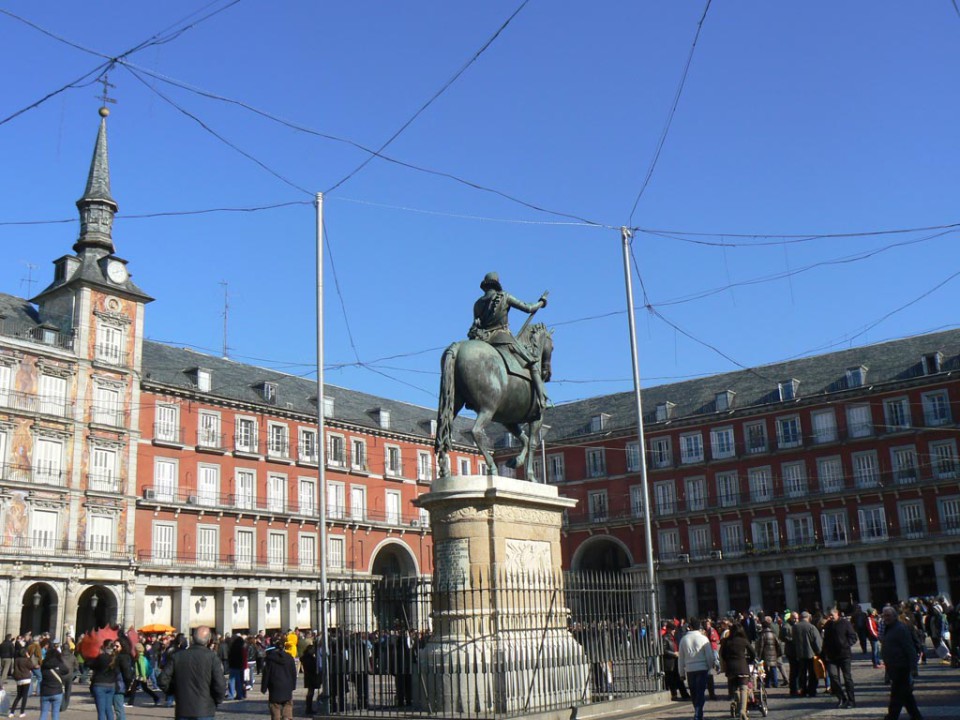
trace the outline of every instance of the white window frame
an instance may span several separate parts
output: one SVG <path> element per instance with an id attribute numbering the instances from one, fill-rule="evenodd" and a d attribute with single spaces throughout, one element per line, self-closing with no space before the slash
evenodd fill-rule
<path id="1" fill-rule="evenodd" d="M 341 570 L 345 569 L 345 537 L 332 535 L 328 537 L 328 568 L 331 570 Z"/>
<path id="2" fill-rule="evenodd" d="M 344 519 L 347 515 L 347 504 L 346 485 L 341 482 L 335 482 L 327 481 L 327 500 L 326 509 L 327 517 L 331 519 Z"/>
<path id="3" fill-rule="evenodd" d="M 366 472 L 368 469 L 366 440 L 361 438 L 351 438 L 351 469 L 355 471 Z"/>
<path id="4" fill-rule="evenodd" d="M 960 534 L 960 496 L 942 497 L 938 502 L 938 509 L 941 531 L 948 534 Z"/>
<path id="5" fill-rule="evenodd" d="M 658 516 L 671 515 L 677 512 L 676 489 L 675 480 L 665 480 L 654 483 L 654 494 L 656 511 Z"/>
<path id="6" fill-rule="evenodd" d="M 563 453 L 555 453 L 547 456 L 548 466 L 548 481 L 552 483 L 565 482 L 565 461 Z"/>
<path id="7" fill-rule="evenodd" d="M 736 448 L 733 427 L 723 427 L 711 429 L 711 453 L 714 460 L 734 457 L 736 453 Z"/>
<path id="8" fill-rule="evenodd" d="M 257 497 L 257 471 L 251 468 L 237 467 L 234 473 L 234 493 L 235 507 L 243 509 L 252 509 L 256 507 Z"/>
<path id="9" fill-rule="evenodd" d="M 929 451 L 933 474 L 938 480 L 953 479 L 958 478 L 958 460 L 957 449 L 955 440 L 945 440 L 928 443 Z"/>
<path id="10" fill-rule="evenodd" d="M 117 470 L 118 464 L 118 454 L 115 448 L 93 445 L 90 452 L 91 460 L 91 467 L 89 488 L 95 491 L 116 493 L 120 490 Z"/>
<path id="11" fill-rule="evenodd" d="M 258 425 L 256 417 L 244 416 L 237 416 L 235 419 L 235 436 L 234 440 L 236 452 L 251 454 L 256 454 L 258 451 Z"/>
<path id="12" fill-rule="evenodd" d="M 56 510 L 52 510 L 44 508 L 30 508 L 30 517 L 29 550 L 36 553 L 49 554 L 57 552 L 60 542 L 60 513 Z"/>
<path id="13" fill-rule="evenodd" d="M 431 453 L 423 451 L 417 451 L 417 480 L 421 482 L 431 483 L 433 479 L 433 467 Z"/>
<path id="14" fill-rule="evenodd" d="M 846 546 L 849 542 L 849 535 L 848 518 L 846 510 L 842 509 L 833 509 L 835 510 L 824 511 L 821 515 L 822 536 L 825 547 L 835 547 Z"/>
<path id="15" fill-rule="evenodd" d="M 345 468 L 348 462 L 347 455 L 347 440 L 345 435 L 334 433 L 328 433 L 327 438 L 327 448 L 326 465 L 341 468 Z"/>
<path id="16" fill-rule="evenodd" d="M 850 454 L 853 470 L 854 486 L 859 489 L 879 487 L 880 483 L 880 474 L 876 450 L 870 450 Z"/>
<path id="17" fill-rule="evenodd" d="M 778 522 L 776 518 L 764 518 L 753 520 L 751 524 L 751 534 L 754 552 L 759 552 L 776 551 L 780 549 L 780 532 Z"/>
<path id="18" fill-rule="evenodd" d="M 219 540 L 219 526 L 215 525 L 202 524 L 198 524 L 196 528 L 196 561 L 199 566 L 210 567 L 216 567 L 219 563 L 219 551 L 220 547 Z"/>
<path id="19" fill-rule="evenodd" d="M 587 474 L 589 478 L 598 478 L 606 476 L 605 449 L 601 447 L 586 448 L 585 455 Z"/>
<path id="20" fill-rule="evenodd" d="M 681 464 L 688 464 L 702 462 L 704 458 L 702 435 L 699 431 L 694 433 L 685 433 L 680 435 L 681 455 Z"/>
<path id="21" fill-rule="evenodd" d="M 835 442 L 838 438 L 838 433 L 836 417 L 834 410 L 830 408 L 811 412 L 811 419 L 813 439 L 814 444 L 822 444 L 831 442 Z"/>
<path id="22" fill-rule="evenodd" d="M 96 513 L 91 513 L 88 517 L 86 546 L 88 554 L 93 557 L 109 557 L 116 547 L 116 520 L 115 516 Z"/>
<path id="23" fill-rule="evenodd" d="M 915 445 L 893 447 L 890 450 L 890 455 L 891 467 L 893 471 L 894 481 L 898 484 L 912 484 L 918 482 L 920 478 L 920 472 L 918 464 L 918 457 Z"/>
<path id="24" fill-rule="evenodd" d="M 659 530 L 658 537 L 658 544 L 660 561 L 666 563 L 675 562 L 679 559 L 680 549 L 680 542 L 679 529 L 675 528 Z"/>
<path id="25" fill-rule="evenodd" d="M 384 476 L 398 478 L 403 477 L 403 467 L 402 448 L 398 445 L 390 444 L 384 446 Z"/>
<path id="26" fill-rule="evenodd" d="M 304 533 L 302 532 L 298 534 L 298 560 L 300 571 L 314 571 L 318 566 L 318 558 L 317 553 L 318 539 L 316 533 Z"/>
<path id="27" fill-rule="evenodd" d="M 301 463 L 316 465 L 319 461 L 319 457 L 317 439 L 317 430 L 312 428 L 301 428 L 298 429 L 298 458 Z"/>
<path id="28" fill-rule="evenodd" d="M 913 500 L 898 503 L 898 516 L 901 533 L 904 537 L 911 539 L 919 538 L 924 536 L 926 532 L 925 511 L 922 500 Z"/>
<path id="29" fill-rule="evenodd" d="M 747 454 L 754 454 L 767 452 L 769 443 L 769 439 L 767 429 L 766 421 L 744 423 L 744 433 L 746 449 Z"/>
<path id="30" fill-rule="evenodd" d="M 720 527 L 721 545 L 722 553 L 724 557 L 738 557 L 744 555 L 745 551 L 744 531 L 742 521 L 722 523 Z"/>
<path id="31" fill-rule="evenodd" d="M 826 493 L 837 492 L 843 490 L 845 486 L 845 482 L 841 456 L 830 456 L 826 457 L 817 458 L 817 464 L 818 484 L 821 492 Z"/>
<path id="32" fill-rule="evenodd" d="M 807 475 L 805 462 L 800 461 L 796 462 L 784 463 L 781 466 L 781 474 L 784 490 L 784 495 L 789 498 L 796 498 L 805 497 L 809 491 Z"/>
<path id="33" fill-rule="evenodd" d="M 364 485 L 350 484 L 350 501 L 349 516 L 351 520 L 358 521 L 365 521 L 367 517 L 367 489 Z"/>
<path id="34" fill-rule="evenodd" d="M 471 469 L 471 462 L 469 458 L 459 458 L 458 461 L 459 474 L 462 476 L 467 476 L 472 474 Z"/>
<path id="35" fill-rule="evenodd" d="M 643 490 L 642 485 L 632 485 L 630 488 L 630 493 L 631 515 L 635 518 L 642 518 L 644 515 Z"/>
<path id="36" fill-rule="evenodd" d="M 850 438 L 863 438 L 872 436 L 874 432 L 873 428 L 872 407 L 868 404 L 855 404 L 846 406 L 847 426 L 847 433 Z"/>
<path id="37" fill-rule="evenodd" d="M 234 563 L 237 568 L 242 569 L 252 569 L 257 559 L 256 528 L 252 527 L 242 526 L 235 528 L 234 537 Z M 245 547 L 248 543 L 249 547 Z"/>
<path id="38" fill-rule="evenodd" d="M 275 472 L 268 472 L 266 482 L 266 508 L 269 512 L 278 513 L 285 513 L 287 509 L 288 480 L 287 475 Z"/>
<path id="39" fill-rule="evenodd" d="M 283 531 L 277 531 L 271 530 L 267 532 L 267 555 L 266 560 L 269 568 L 275 570 L 280 570 L 285 568 L 287 563 L 288 548 L 287 543 L 287 533 Z"/>
<path id="40" fill-rule="evenodd" d="M 778 448 L 785 449 L 799 447 L 802 445 L 803 438 L 801 420 L 800 415 L 794 414 L 795 415 L 782 416 L 776 417 L 776 423 L 778 444 Z"/>
<path id="41" fill-rule="evenodd" d="M 92 409 L 92 423 L 114 427 L 123 426 L 122 415 L 122 391 L 118 388 L 98 383 L 94 384 L 94 401 Z"/>
<path id="42" fill-rule="evenodd" d="M 702 476 L 686 478 L 684 479 L 685 489 L 686 511 L 701 511 L 706 510 L 708 501 L 706 478 Z"/>
<path id="43" fill-rule="evenodd" d="M 39 378 L 38 388 L 39 392 L 39 410 L 41 414 L 54 415 L 58 417 L 65 417 L 67 405 L 67 378 L 42 372 Z"/>
<path id="44" fill-rule="evenodd" d="M 952 416 L 949 398 L 949 395 L 946 389 L 930 392 L 922 394 L 922 404 L 925 426 L 932 427 L 945 425 L 952 422 Z"/>
<path id="45" fill-rule="evenodd" d="M 672 444 L 670 436 L 650 438 L 650 446 L 651 464 L 654 469 L 670 468 L 673 464 L 672 453 Z"/>
<path id="46" fill-rule="evenodd" d="M 688 530 L 689 547 L 691 558 L 697 560 L 705 559 L 709 558 L 712 547 L 712 543 L 709 525 L 702 524 L 698 525 L 690 526 Z"/>
<path id="47" fill-rule="evenodd" d="M 641 469 L 641 444 L 637 441 L 626 443 L 625 451 L 626 472 L 630 473 L 639 472 Z"/>
<path id="48" fill-rule="evenodd" d="M 122 365 L 123 351 L 125 344 L 125 333 L 123 327 L 106 323 L 101 319 L 97 324 L 95 351 L 95 361 L 117 366 Z"/>
<path id="49" fill-rule="evenodd" d="M 888 539 L 888 535 L 887 524 L 885 514 L 885 508 L 881 505 L 875 505 L 859 508 L 858 512 L 860 538 L 862 542 L 881 542 Z"/>
<path id="50" fill-rule="evenodd" d="M 214 507 L 220 505 L 221 469 L 219 465 L 211 463 L 198 463 L 197 468 L 197 500 L 199 505 L 209 507 Z"/>
<path id="51" fill-rule="evenodd" d="M 155 424 L 154 439 L 161 442 L 180 443 L 180 409 L 179 405 L 172 403 L 158 403 L 155 407 Z"/>
<path id="52" fill-rule="evenodd" d="M 154 459 L 153 488 L 155 499 L 161 501 L 172 502 L 176 499 L 179 485 L 179 462 L 177 458 L 157 457 Z"/>
<path id="53" fill-rule="evenodd" d="M 152 525 L 151 540 L 151 557 L 154 562 L 173 564 L 177 557 L 177 524 L 174 522 L 154 521 Z"/>
<path id="54" fill-rule="evenodd" d="M 787 544 L 789 548 L 796 548 L 800 549 L 813 547 L 816 542 L 816 538 L 814 528 L 813 518 L 811 513 L 804 513 L 800 514 L 791 514 L 786 517 L 786 528 Z"/>
<path id="55" fill-rule="evenodd" d="M 387 489 L 385 492 L 385 520 L 388 525 L 400 525 L 402 520 L 402 511 L 403 505 L 400 491 Z"/>
<path id="56" fill-rule="evenodd" d="M 197 368 L 197 389 L 201 392 L 210 392 L 212 388 L 212 373 L 209 369 Z"/>
<path id="57" fill-rule="evenodd" d="M 5 362 L 0 362 L 0 406 L 5 406 L 9 405 L 11 391 L 13 387 L 14 366 Z"/>
<path id="58" fill-rule="evenodd" d="M 221 417 L 219 412 L 204 410 L 198 410 L 197 435 L 197 446 L 204 448 L 222 449 L 223 443 L 221 424 Z"/>
<path id="59" fill-rule="evenodd" d="M 609 507 L 607 494 L 607 490 L 593 490 L 588 493 L 588 503 L 589 517 L 592 522 L 606 522 L 609 518 Z"/>
<path id="60" fill-rule="evenodd" d="M 886 432 L 897 432 L 907 430 L 912 427 L 912 422 L 909 398 L 905 396 L 886 399 L 883 402 Z"/>
<path id="61" fill-rule="evenodd" d="M 301 515 L 314 516 L 318 515 L 317 504 L 317 483 L 314 478 L 306 477 L 298 477 L 298 510 Z"/>
<path id="62" fill-rule="evenodd" d="M 751 502 L 770 502 L 773 498 L 773 484 L 772 471 L 770 466 L 750 467 L 747 472 L 750 495 Z"/>
<path id="63" fill-rule="evenodd" d="M 290 457 L 290 439 L 289 426 L 283 423 L 272 422 L 268 422 L 267 435 L 267 453 L 269 457 L 285 459 Z"/>
<path id="64" fill-rule="evenodd" d="M 740 502 L 740 482 L 738 474 L 735 470 L 729 472 L 717 473 L 716 477 L 718 505 L 721 507 L 736 507 Z"/>

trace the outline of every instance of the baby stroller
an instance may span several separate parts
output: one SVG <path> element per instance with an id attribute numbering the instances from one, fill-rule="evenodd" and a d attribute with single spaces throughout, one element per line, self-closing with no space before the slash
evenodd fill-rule
<path id="1" fill-rule="evenodd" d="M 740 677 L 745 677 L 749 691 L 748 698 L 748 709 L 757 709 L 764 718 L 768 713 L 768 698 L 765 683 L 766 674 L 763 660 L 759 660 L 749 665 L 749 675 Z M 730 703 L 730 717 L 734 718 L 740 716 L 738 694 Z"/>

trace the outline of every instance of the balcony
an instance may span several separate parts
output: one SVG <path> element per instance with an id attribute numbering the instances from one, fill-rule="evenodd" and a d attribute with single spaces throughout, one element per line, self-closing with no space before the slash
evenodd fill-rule
<path id="1" fill-rule="evenodd" d="M 87 489 L 91 491 L 117 494 L 122 492 L 122 483 L 120 479 L 113 474 L 97 473 L 90 473 L 87 477 Z"/>
<path id="2" fill-rule="evenodd" d="M 31 483 L 49 486 L 66 487 L 66 474 L 62 469 L 48 466 L 34 466 L 14 464 L 0 464 L 0 478 L 7 481 L 21 483 Z"/>
<path id="3" fill-rule="evenodd" d="M 234 553 L 228 554 L 203 551 L 181 552 L 173 552 L 165 550 L 140 550 L 136 556 L 140 565 L 162 569 L 168 569 L 179 572 L 183 568 L 204 568 L 226 573 L 241 571 L 306 574 L 313 575 L 319 573 L 319 565 L 315 562 L 309 563 L 269 554 L 265 551 L 261 553 Z"/>
<path id="4" fill-rule="evenodd" d="M 285 439 L 281 440 L 277 439 L 272 439 L 268 440 L 267 455 L 268 459 L 289 460 L 290 458 L 290 443 Z"/>
<path id="5" fill-rule="evenodd" d="M 257 437 L 253 437 L 246 435 L 238 435 L 234 437 L 234 452 L 238 453 L 255 455 L 259 453 L 259 442 Z"/>
<path id="6" fill-rule="evenodd" d="M 88 560 L 107 560 L 117 562 L 129 562 L 134 556 L 133 546 L 101 542 L 96 539 L 76 542 L 53 540 L 38 536 L 37 537 L 9 538 L 0 543 L 0 557 L 15 558 L 22 558 L 35 556 L 56 557 L 71 561 L 79 559 Z"/>
<path id="7" fill-rule="evenodd" d="M 45 345 L 51 347 L 72 352 L 74 347 L 74 337 L 72 333 L 61 333 L 58 329 L 46 326 L 38 326 L 30 324 L 19 323 L 3 317 L 0 321 L 0 335 L 35 344 Z"/>
<path id="8" fill-rule="evenodd" d="M 104 344 L 97 344 L 94 349 L 94 353 L 93 362 L 98 365 L 110 367 L 128 368 L 130 364 L 129 360 L 130 354 L 114 345 Z"/>
<path id="9" fill-rule="evenodd" d="M 221 433 L 202 428 L 197 430 L 197 449 L 203 451 L 203 450 L 220 453 L 225 453 L 228 449 L 225 435 Z"/>
<path id="10" fill-rule="evenodd" d="M 173 423 L 154 423 L 153 430 L 153 442 L 156 444 L 166 444 L 179 446 L 183 444 L 183 438 L 185 437 L 184 428 L 180 427 Z"/>
<path id="11" fill-rule="evenodd" d="M 74 413 L 74 404 L 63 399 L 40 395 L 33 393 L 2 391 L 0 395 L 0 407 L 5 407 L 17 412 L 42 414 L 59 418 L 71 418 Z"/>

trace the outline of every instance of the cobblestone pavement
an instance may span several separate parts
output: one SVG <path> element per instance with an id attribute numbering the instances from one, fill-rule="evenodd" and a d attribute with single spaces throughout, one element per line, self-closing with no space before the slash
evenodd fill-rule
<path id="1" fill-rule="evenodd" d="M 836 709 L 834 697 L 821 693 L 815 698 L 790 698 L 786 687 L 770 690 L 769 717 L 778 720 L 881 720 L 885 715 L 889 689 L 883 682 L 883 672 L 872 668 L 868 660 L 855 659 L 854 664 L 854 677 L 857 693 L 857 708 L 844 710 Z M 932 658 L 921 670 L 914 691 L 925 720 L 960 720 L 960 671 L 941 664 L 938 660 Z M 244 720 L 269 717 L 264 696 L 255 689 L 245 701 L 226 701 L 220 706 L 218 717 L 224 720 Z M 90 720 L 97 717 L 94 704 L 86 686 L 75 686 L 70 708 L 64 715 L 65 719 Z M 689 702 L 678 701 L 631 717 L 653 720 L 683 720 L 692 717 L 692 707 Z M 154 707 L 148 697 L 139 692 L 136 707 L 126 708 L 127 717 L 133 720 L 174 717 L 174 708 Z M 707 701 L 705 720 L 718 720 L 729 717 L 729 702 L 725 700 Z M 295 717 L 305 717 L 304 689 L 296 692 Z M 30 697 L 26 720 L 37 720 L 39 713 L 37 698 Z M 724 678 L 717 677 L 718 692 L 725 688 Z M 9 680 L 6 685 L 8 692 L 13 690 L 13 683 Z M 753 710 L 750 717 L 759 718 L 759 711 Z"/>

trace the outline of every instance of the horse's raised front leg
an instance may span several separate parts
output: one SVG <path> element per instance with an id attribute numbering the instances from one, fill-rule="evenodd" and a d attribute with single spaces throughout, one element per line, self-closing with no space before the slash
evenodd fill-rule
<path id="1" fill-rule="evenodd" d="M 492 452 L 487 445 L 487 440 L 485 430 L 486 426 L 492 421 L 493 414 L 493 410 L 483 410 L 477 413 L 476 419 L 472 428 L 471 433 L 478 448 L 482 454 L 487 465 L 487 474 L 490 475 L 494 474 L 496 470 L 496 463 Z"/>

